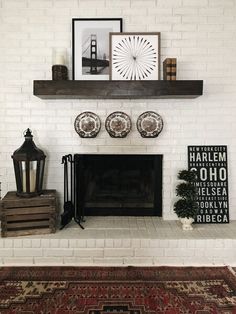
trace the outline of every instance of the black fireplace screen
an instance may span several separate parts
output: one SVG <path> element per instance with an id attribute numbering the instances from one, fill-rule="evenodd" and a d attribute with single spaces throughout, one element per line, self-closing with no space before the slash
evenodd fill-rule
<path id="1" fill-rule="evenodd" d="M 162 155 L 98 155 L 76 154 L 74 157 L 74 203 L 77 216 L 81 217 L 89 215 L 96 216 L 110 215 L 129 216 L 162 216 Z"/>

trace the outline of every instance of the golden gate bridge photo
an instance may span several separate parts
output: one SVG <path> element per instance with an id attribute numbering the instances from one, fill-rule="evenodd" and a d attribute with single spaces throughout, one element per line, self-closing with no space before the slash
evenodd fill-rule
<path id="1" fill-rule="evenodd" d="M 109 64 L 108 53 L 106 53 L 104 49 L 106 47 L 99 47 L 97 35 L 98 34 L 92 33 L 88 36 L 87 36 L 83 42 L 82 49 L 82 73 L 85 74 L 97 75 L 102 74 L 108 74 L 109 72 Z"/>

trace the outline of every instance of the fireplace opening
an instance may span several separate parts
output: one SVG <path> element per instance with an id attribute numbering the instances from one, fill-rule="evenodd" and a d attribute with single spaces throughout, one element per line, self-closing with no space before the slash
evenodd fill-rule
<path id="1" fill-rule="evenodd" d="M 102 155 L 74 154 L 74 168 L 75 172 L 74 185 L 74 198 L 75 208 L 78 216 L 105 216 L 109 215 L 118 216 L 162 216 L 162 155 Z"/>

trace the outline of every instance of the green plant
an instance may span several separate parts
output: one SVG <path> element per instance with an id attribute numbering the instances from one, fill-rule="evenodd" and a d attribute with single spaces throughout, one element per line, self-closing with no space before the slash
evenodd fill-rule
<path id="1" fill-rule="evenodd" d="M 187 170 L 181 170 L 178 174 L 178 179 L 181 180 L 186 181 L 177 185 L 176 190 L 176 195 L 180 197 L 180 199 L 175 202 L 174 205 L 174 211 L 180 219 L 185 217 L 190 218 L 195 218 L 198 209 L 198 205 L 196 201 L 196 193 L 197 193 L 196 189 L 194 185 L 194 182 L 196 182 L 196 173 L 195 171 Z"/>

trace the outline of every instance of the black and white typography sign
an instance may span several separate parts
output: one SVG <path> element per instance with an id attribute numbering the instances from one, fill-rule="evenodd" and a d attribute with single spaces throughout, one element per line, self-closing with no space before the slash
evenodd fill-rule
<path id="1" fill-rule="evenodd" d="M 229 223 L 228 188 L 227 161 L 227 146 L 188 146 L 188 162 L 189 170 L 195 170 L 197 174 L 197 181 L 195 184 L 197 188 L 197 201 L 199 208 L 196 220 L 197 223 Z"/>

